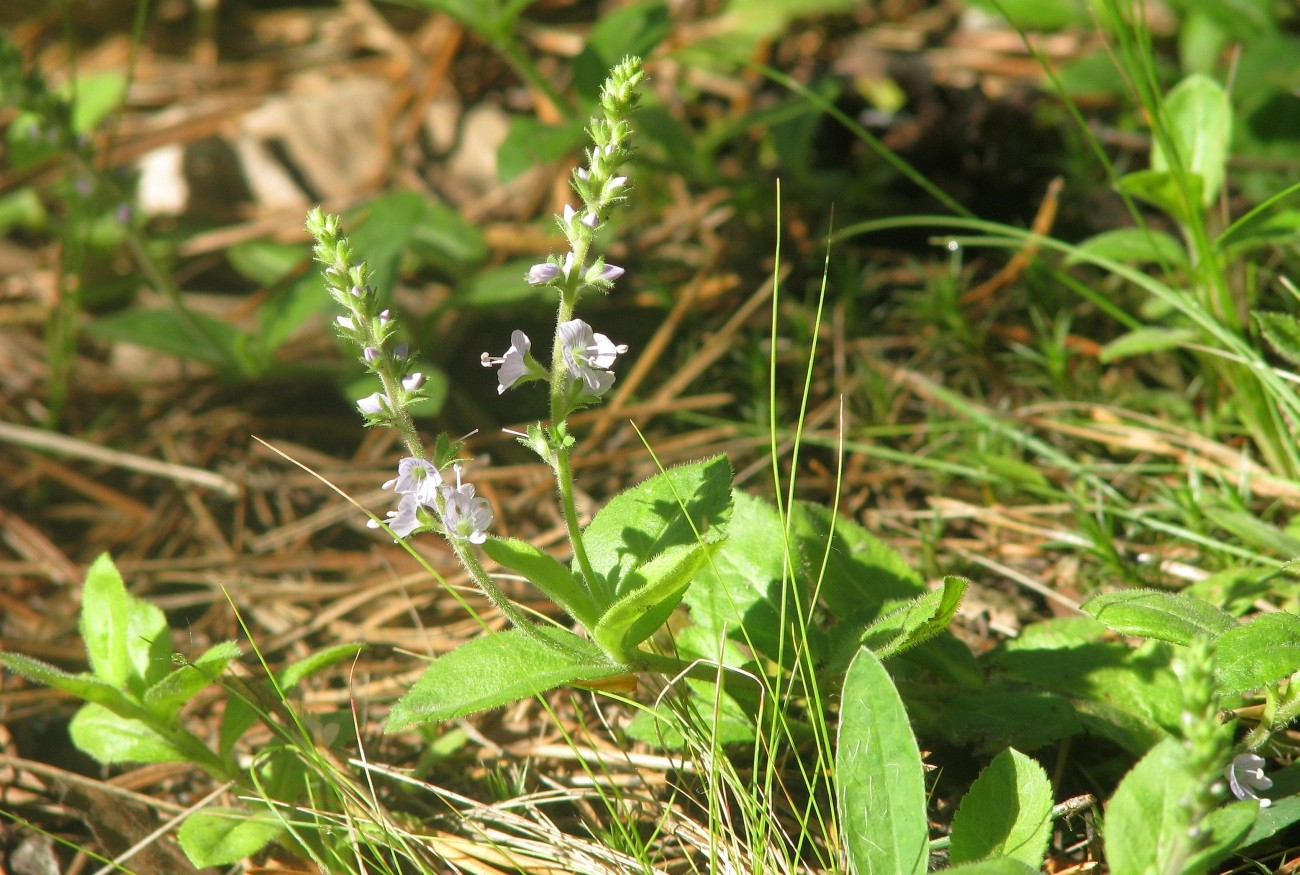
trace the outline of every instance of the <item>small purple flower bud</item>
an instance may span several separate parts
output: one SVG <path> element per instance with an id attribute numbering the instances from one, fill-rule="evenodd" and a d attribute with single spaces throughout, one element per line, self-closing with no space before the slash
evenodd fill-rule
<path id="1" fill-rule="evenodd" d="M 598 279 L 603 281 L 612 282 L 618 279 L 625 273 L 625 269 L 617 265 L 606 264 Z"/>
<path id="2" fill-rule="evenodd" d="M 530 284 L 537 285 L 550 282 L 560 276 L 560 268 L 553 264 L 547 263 L 533 265 L 527 276 L 527 280 Z"/>
<path id="3" fill-rule="evenodd" d="M 338 325 L 347 331 L 352 332 L 356 331 L 356 326 L 352 318 L 347 316 L 340 315 L 335 317 Z"/>
<path id="4" fill-rule="evenodd" d="M 409 353 L 409 345 L 405 343 L 400 343 L 394 348 L 393 357 L 395 361 L 404 361 L 407 357 Z"/>
<path id="5" fill-rule="evenodd" d="M 373 363 L 380 355 L 379 350 L 374 347 L 366 346 L 363 351 L 363 357 L 366 363 Z"/>
<path id="6" fill-rule="evenodd" d="M 619 176 L 611 179 L 607 184 L 607 191 L 611 192 L 626 185 L 627 180 L 627 176 Z"/>
<path id="7" fill-rule="evenodd" d="M 595 229 L 598 222 L 598 216 L 593 212 L 589 212 L 584 214 L 581 220 L 581 223 L 590 229 Z"/>
<path id="8" fill-rule="evenodd" d="M 391 318 L 391 310 L 386 309 L 378 314 L 378 318 L 379 324 L 381 327 L 387 324 Z"/>
<path id="9" fill-rule="evenodd" d="M 377 415 L 389 408 L 390 404 L 387 396 L 379 392 L 377 392 L 358 400 L 357 405 L 358 409 L 364 414 L 369 415 Z"/>
<path id="10" fill-rule="evenodd" d="M 408 391 L 414 391 L 420 388 L 423 382 L 424 378 L 422 373 L 416 372 L 406 377 L 402 381 L 402 387 Z"/>
<path id="11" fill-rule="evenodd" d="M 589 178 L 589 172 L 586 168 L 580 167 L 576 170 L 576 174 L 580 180 L 587 181 Z"/>

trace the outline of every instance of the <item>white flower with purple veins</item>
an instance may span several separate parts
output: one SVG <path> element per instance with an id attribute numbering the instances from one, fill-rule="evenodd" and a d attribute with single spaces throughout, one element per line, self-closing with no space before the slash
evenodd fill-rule
<path id="1" fill-rule="evenodd" d="M 1256 754 L 1246 753 L 1236 756 L 1225 770 L 1225 774 L 1232 792 L 1239 800 L 1257 800 L 1261 808 L 1271 806 L 1271 800 L 1260 796 L 1258 792 L 1272 787 L 1273 781 L 1264 775 L 1263 768 L 1265 760 Z"/>
<path id="2" fill-rule="evenodd" d="M 422 525 L 417 514 L 421 503 L 414 494 L 407 494 L 402 497 L 396 510 L 387 512 L 385 521 L 394 535 L 398 538 L 405 538 Z M 367 524 L 371 528 L 379 528 L 379 523 L 372 518 Z"/>
<path id="3" fill-rule="evenodd" d="M 558 325 L 563 356 L 570 373 L 577 379 L 581 379 L 590 394 L 599 396 L 609 389 L 616 377 L 609 370 L 617 356 L 627 351 L 627 345 L 615 345 L 607 336 L 597 333 L 584 321 L 576 319 Z"/>
<path id="4" fill-rule="evenodd" d="M 391 489 L 402 495 L 413 495 L 419 503 L 432 507 L 435 502 L 438 487 L 442 486 L 444 482 L 440 473 L 432 463 L 426 460 L 407 456 L 399 461 L 397 477 L 383 484 L 383 489 Z"/>
<path id="5" fill-rule="evenodd" d="M 521 330 L 514 330 L 511 336 L 511 345 L 502 357 L 492 357 L 485 351 L 481 357 L 481 362 L 484 367 L 500 366 L 498 377 L 499 383 L 498 394 L 502 394 L 520 379 L 529 374 L 530 370 L 527 359 L 531 344 L 529 339 Z"/>
<path id="6" fill-rule="evenodd" d="M 461 482 L 461 468 L 458 463 L 455 467 L 457 482 L 455 487 L 443 486 L 444 504 L 443 518 L 448 535 L 466 539 L 475 544 L 485 543 L 487 536 L 487 530 L 494 518 L 494 513 L 487 499 L 475 496 L 475 488 L 470 484 Z"/>

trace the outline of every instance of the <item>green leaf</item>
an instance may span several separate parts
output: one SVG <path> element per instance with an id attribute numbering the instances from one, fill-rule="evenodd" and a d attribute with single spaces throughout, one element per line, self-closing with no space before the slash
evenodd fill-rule
<path id="1" fill-rule="evenodd" d="M 1213 604 L 1191 596 L 1149 589 L 1115 591 L 1096 596 L 1084 603 L 1081 608 L 1117 633 L 1158 639 L 1185 646 L 1198 636 L 1213 638 L 1238 625 L 1234 618 Z"/>
<path id="2" fill-rule="evenodd" d="M 1263 335 L 1276 352 L 1294 365 L 1300 365 L 1300 320 L 1291 314 L 1276 312 L 1263 312 L 1257 311 L 1253 313 Z"/>
<path id="3" fill-rule="evenodd" d="M 1274 211 L 1264 210 L 1244 218 L 1223 232 L 1214 242 L 1216 250 L 1240 255 L 1258 248 L 1293 242 L 1300 231 L 1300 209 L 1281 209 Z"/>
<path id="4" fill-rule="evenodd" d="M 592 637 L 615 659 L 626 659 L 628 651 L 653 634 L 666 620 L 679 603 L 688 586 L 721 544 L 716 541 L 691 545 L 679 545 L 669 548 L 627 576 L 623 594 L 605 611 L 592 631 Z"/>
<path id="5" fill-rule="evenodd" d="M 468 220 L 454 209 L 444 204 L 427 201 L 411 231 L 410 247 L 413 254 L 425 262 L 454 275 L 483 262 L 489 254 L 488 245 L 478 225 Z"/>
<path id="6" fill-rule="evenodd" d="M 1189 175 L 1186 181 L 1189 190 L 1185 196 L 1175 176 L 1169 171 L 1151 169 L 1128 173 L 1118 180 L 1118 187 L 1124 192 L 1158 207 L 1184 225 L 1188 225 L 1195 217 L 1194 210 L 1200 202 L 1204 183 L 1198 175 Z"/>
<path id="7" fill-rule="evenodd" d="M 1300 556 L 1300 539 L 1262 520 L 1252 513 L 1217 506 L 1213 503 L 1207 503 L 1201 507 L 1202 512 L 1215 524 L 1227 530 L 1239 539 L 1253 546 L 1287 557 Z"/>
<path id="8" fill-rule="evenodd" d="M 1148 228 L 1129 227 L 1105 231 L 1082 242 L 1067 258 L 1067 265 L 1087 262 L 1089 257 L 1098 257 L 1131 264 L 1157 263 L 1178 267 L 1185 266 L 1187 262 L 1186 250 L 1176 238 L 1164 232 Z"/>
<path id="9" fill-rule="evenodd" d="M 516 116 L 511 119 L 506 137 L 498 148 L 497 157 L 498 174 L 502 183 L 507 183 L 534 167 L 543 166 L 562 158 L 578 153 L 586 140 L 585 124 L 582 118 L 575 117 L 559 125 L 545 125 L 530 116 Z"/>
<path id="10" fill-rule="evenodd" d="M 551 627 L 539 627 L 538 631 L 555 643 L 550 647 L 516 628 L 476 638 L 433 660 L 421 678 L 394 706 L 387 720 L 386 731 L 393 732 L 413 724 L 438 722 L 497 707 L 568 683 L 592 681 L 625 673 L 628 667 L 612 663 L 595 644 L 564 630 Z"/>
<path id="11" fill-rule="evenodd" d="M 41 684 L 69 693 L 85 701 L 102 705 L 119 713 L 143 715 L 143 711 L 137 703 L 121 689 L 91 674 L 71 674 L 39 660 L 17 653 L 0 653 L 0 662 L 11 670 Z"/>
<path id="12" fill-rule="evenodd" d="M 743 642 L 762 655 L 775 659 L 782 654 L 782 623 L 808 614 L 808 597 L 801 584 L 790 580 L 786 573 L 786 539 L 783 521 L 773 506 L 740 490 L 734 490 L 732 514 L 727 528 L 728 536 L 709 564 L 702 568 L 695 585 L 686 591 L 684 601 L 690 609 L 693 626 L 709 631 L 714 639 L 726 634 L 732 640 Z"/>
<path id="13" fill-rule="evenodd" d="M 992 856 L 1013 858 L 1031 866 L 1036 872 L 1043 860 L 1051 833 L 1053 797 L 1050 780 L 1041 766 L 1031 758 L 1013 749 L 1007 749 L 997 756 L 981 773 L 963 799 L 952 824 L 951 862 L 956 863 L 980 860 Z"/>
<path id="14" fill-rule="evenodd" d="M 1300 670 L 1300 616 L 1284 612 L 1257 615 L 1246 624 L 1231 629 L 1218 637 L 1215 644 L 1217 661 L 1216 679 L 1221 693 L 1238 693 L 1265 687 Z"/>
<path id="15" fill-rule="evenodd" d="M 997 858 L 970 863 L 966 863 L 944 869 L 944 873 L 958 873 L 958 875 L 1038 875 L 1042 870 L 1038 867 L 1030 867 L 1018 860 L 1006 858 Z"/>
<path id="16" fill-rule="evenodd" d="M 105 764 L 129 763 L 186 762 L 191 758 L 175 747 L 144 721 L 121 716 L 100 705 L 91 703 L 84 706 L 75 714 L 69 725 L 69 733 L 74 743 L 79 749 Z"/>
<path id="17" fill-rule="evenodd" d="M 1202 185 L 1199 193 L 1201 206 L 1207 207 L 1215 201 L 1222 186 L 1231 134 L 1232 112 L 1226 93 L 1219 83 L 1205 75 L 1195 74 L 1187 77 L 1171 90 L 1164 100 L 1162 118 L 1170 144 L 1177 154 L 1177 160 L 1166 154 L 1159 137 L 1153 141 L 1150 164 L 1153 171 L 1173 171 L 1177 167 L 1200 178 Z"/>
<path id="18" fill-rule="evenodd" d="M 482 308 L 515 307 L 522 304 L 541 301 L 549 292 L 545 287 L 533 286 L 527 283 L 526 276 L 529 268 L 539 260 L 537 258 L 509 262 L 499 267 L 477 273 L 468 280 L 458 285 L 454 291 L 450 303 L 457 308 Z"/>
<path id="19" fill-rule="evenodd" d="M 523 540 L 491 537 L 482 546 L 483 551 L 502 566 L 522 575 L 588 630 L 595 626 L 600 616 L 598 607 L 583 585 L 567 568 L 544 551 Z"/>
<path id="20" fill-rule="evenodd" d="M 940 735 L 956 745 L 973 748 L 977 753 L 988 754 L 1001 750 L 1010 744 L 1021 750 L 1036 750 L 1083 731 L 1075 710 L 1068 699 L 1060 695 L 1038 690 L 1019 689 L 991 685 L 976 692 L 956 692 L 947 687 L 938 688 L 934 694 L 927 696 L 913 695 L 909 700 L 910 713 L 918 732 L 923 736 L 930 734 Z M 953 714 L 961 714 L 961 720 L 952 719 Z"/>
<path id="21" fill-rule="evenodd" d="M 135 598 L 128 593 L 128 628 L 127 645 L 130 674 L 128 684 L 137 694 L 167 675 L 172 665 L 171 631 L 163 611 L 155 605 L 142 599 Z"/>
<path id="22" fill-rule="evenodd" d="M 319 273 L 307 270 L 302 276 L 278 285 L 272 285 L 267 296 L 258 312 L 258 328 L 255 340 L 257 356 L 269 359 L 273 351 L 277 349 L 300 328 L 329 309 L 332 303 L 323 290 Z"/>
<path id="23" fill-rule="evenodd" d="M 1019 30 L 1041 31 L 1054 30 L 1071 25 L 1091 26 L 1086 5 L 1076 0 L 995 0 L 969 0 L 971 5 L 1000 18 L 1004 18 Z"/>
<path id="24" fill-rule="evenodd" d="M 854 871 L 867 875 L 921 875 L 928 870 L 929 840 L 922 760 L 901 699 L 882 663 L 864 647 L 850 664 L 843 688 L 835 768 L 838 807 L 845 848 Z"/>
<path id="25" fill-rule="evenodd" d="M 855 522 L 835 515 L 828 507 L 801 501 L 794 504 L 791 513 L 791 524 L 802 567 L 814 576 L 825 567 L 817 583 L 817 589 L 828 610 L 834 617 L 866 622 L 875 617 L 885 602 L 908 599 L 927 592 L 924 580 L 897 552 Z"/>
<path id="26" fill-rule="evenodd" d="M 87 572 L 83 590 L 79 629 L 86 647 L 93 674 L 117 689 L 125 689 L 131 668 L 130 649 L 128 643 L 131 632 L 129 627 L 130 611 L 127 594 L 121 577 L 108 553 L 99 556 Z"/>
<path id="27" fill-rule="evenodd" d="M 1162 742 L 1145 755 L 1122 781 L 1105 809 L 1104 831 L 1106 856 L 1112 872 L 1134 874 L 1177 872 L 1193 873 L 1203 872 L 1235 846 L 1254 823 L 1256 804 L 1232 803 L 1212 813 L 1200 826 L 1206 832 L 1201 849 L 1193 854 L 1185 801 L 1198 791 L 1197 778 L 1187 771 L 1188 758 L 1182 742 L 1171 738 Z"/>
<path id="28" fill-rule="evenodd" d="M 365 209 L 365 220 L 350 234 L 350 243 L 358 258 L 365 260 L 374 273 L 373 285 L 382 299 L 389 300 L 396 283 L 402 258 L 407 251 L 415 229 L 425 213 L 428 203 L 424 195 L 411 191 L 396 191 L 380 197 L 370 202 Z"/>
<path id="29" fill-rule="evenodd" d="M 234 686 L 226 703 L 219 739 L 219 750 L 222 757 L 228 757 L 238 741 L 259 716 L 254 703 L 247 699 L 256 693 Z M 333 646 L 312 654 L 285 667 L 277 677 L 277 684 L 280 692 L 287 692 L 298 684 L 304 677 L 355 656 L 367 646 L 358 642 Z M 264 679 L 260 687 L 269 690 L 272 686 Z"/>
<path id="30" fill-rule="evenodd" d="M 864 630 L 860 639 L 860 645 L 870 647 L 881 660 L 892 655 L 929 639 L 946 629 L 957 611 L 969 581 L 958 577 L 946 576 L 942 588 L 919 597 L 878 619 Z"/>
<path id="31" fill-rule="evenodd" d="M 182 665 L 156 682 L 145 691 L 144 700 L 146 707 L 164 723 L 172 720 L 186 703 L 205 687 L 217 681 L 229 663 L 240 656 L 240 649 L 234 641 L 226 641 L 213 646 L 196 660 Z"/>
<path id="32" fill-rule="evenodd" d="M 280 243 L 265 239 L 257 239 L 235 243 L 226 249 L 225 254 L 230 266 L 242 277 L 263 286 L 270 286 L 289 276 L 302 265 L 304 258 L 302 245 L 298 243 Z M 313 270 L 312 275 L 313 282 L 319 289 L 320 281 Z"/>
<path id="33" fill-rule="evenodd" d="M 612 593 L 616 598 L 625 595 L 630 588 L 642 582 L 631 574 L 650 559 L 671 547 L 720 540 L 731 511 L 731 470 L 729 461 L 722 455 L 704 461 L 673 467 L 614 497 L 599 511 L 583 533 L 583 540 L 593 572 L 601 579 L 591 589 L 597 593 Z"/>
<path id="34" fill-rule="evenodd" d="M 1192 329 L 1183 328 L 1142 327 L 1126 333 L 1111 341 L 1102 348 L 1099 358 L 1104 364 L 1130 357 L 1168 351 L 1179 348 L 1199 338 L 1198 332 Z"/>
<path id="35" fill-rule="evenodd" d="M 220 319 L 192 310 L 185 313 L 171 308 L 145 310 L 133 309 L 111 316 L 100 317 L 86 324 L 86 333 L 103 340 L 133 344 L 204 364 L 228 373 L 247 373 L 249 368 L 244 350 L 253 340 L 250 336 Z"/>
<path id="36" fill-rule="evenodd" d="M 278 837 L 285 828 L 280 819 L 269 814 L 253 815 L 248 812 L 229 809 L 209 809 L 196 812 L 188 817 L 178 831 L 177 838 L 181 848 L 191 862 L 198 868 L 232 865 L 260 851 Z"/>
<path id="37" fill-rule="evenodd" d="M 367 648 L 366 643 L 345 643 L 326 648 L 294 662 L 285 667 L 278 678 L 278 685 L 282 691 L 287 691 L 295 687 L 301 680 L 310 675 L 356 656 Z"/>
<path id="38" fill-rule="evenodd" d="M 1173 650 L 1170 644 L 1152 640 L 1134 648 L 1122 643 L 1101 640 L 1108 632 L 1105 626 L 1089 617 L 1046 621 L 1026 627 L 1019 639 L 1005 642 L 991 661 L 1005 677 L 1066 695 L 1072 700 L 1085 729 L 1111 740 L 1135 754 L 1140 755 L 1179 728 L 1183 693 L 1171 666 Z"/>
<path id="39" fill-rule="evenodd" d="M 121 106 L 127 90 L 127 80 L 123 72 L 114 70 L 78 75 L 74 92 L 69 88 L 59 89 L 67 92 L 70 99 L 75 92 L 71 121 L 73 130 L 79 134 L 89 134 L 114 111 Z"/>

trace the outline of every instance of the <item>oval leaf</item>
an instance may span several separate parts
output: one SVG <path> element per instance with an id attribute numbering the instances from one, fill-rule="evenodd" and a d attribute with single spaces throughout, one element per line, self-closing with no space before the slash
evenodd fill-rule
<path id="1" fill-rule="evenodd" d="M 1162 116 L 1170 142 L 1178 154 L 1176 162 L 1164 153 L 1160 138 L 1154 138 L 1151 156 L 1151 168 L 1156 171 L 1174 170 L 1176 163 L 1186 172 L 1200 177 L 1202 186 L 1199 192 L 1202 206 L 1208 206 L 1214 202 L 1222 185 L 1231 131 L 1232 115 L 1227 95 L 1218 82 L 1203 74 L 1193 74 L 1182 81 L 1169 92 L 1164 103 Z"/>
<path id="2" fill-rule="evenodd" d="M 525 541 L 491 537 L 482 546 L 483 551 L 502 566 L 522 575 L 588 630 L 596 624 L 600 614 L 595 602 L 583 586 L 568 569 L 547 553 Z"/>
<path id="3" fill-rule="evenodd" d="M 229 866 L 256 853 L 278 837 L 284 827 L 280 819 L 267 815 L 253 815 L 248 812 L 226 809 L 214 809 L 194 813 L 182 824 L 177 837 L 182 850 L 196 867 Z"/>
<path id="4" fill-rule="evenodd" d="M 394 706 L 387 720 L 386 731 L 393 732 L 413 724 L 443 721 L 500 706 L 576 681 L 591 681 L 626 673 L 627 667 L 612 663 L 595 644 L 563 629 L 541 627 L 537 630 L 555 643 L 553 647 L 517 629 L 487 635 L 472 640 L 435 659 L 419 680 Z"/>
<path id="5" fill-rule="evenodd" d="M 1217 666 L 1216 678 L 1221 693 L 1237 693 L 1263 687 L 1288 676 L 1300 669 L 1300 617 L 1289 613 L 1280 612 L 1258 615 L 1245 625 L 1235 627 L 1219 636 L 1216 641 Z"/>
<path id="6" fill-rule="evenodd" d="M 1052 788 L 1047 774 L 1035 760 L 1013 749 L 1007 749 L 997 756 L 981 773 L 963 799 L 952 823 L 951 861 L 957 863 L 980 860 L 992 856 L 1012 858 L 1032 867 L 1036 872 L 1043 860 L 1051 832 Z"/>
<path id="7" fill-rule="evenodd" d="M 1081 607 L 1112 630 L 1124 635 L 1134 635 L 1187 645 L 1197 636 L 1215 637 L 1237 626 L 1234 618 L 1213 604 L 1192 596 L 1149 589 L 1112 592 L 1096 596 Z"/>
<path id="8" fill-rule="evenodd" d="M 929 840 L 922 761 L 901 699 L 883 664 L 864 647 L 850 664 L 843 688 L 836 758 L 837 800 L 845 847 L 855 872 L 888 875 L 921 875 L 928 870 Z"/>

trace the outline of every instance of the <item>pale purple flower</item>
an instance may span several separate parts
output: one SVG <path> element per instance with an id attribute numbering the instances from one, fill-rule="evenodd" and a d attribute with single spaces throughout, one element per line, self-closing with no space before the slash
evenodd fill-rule
<path id="1" fill-rule="evenodd" d="M 618 279 L 625 273 L 625 269 L 616 265 L 604 264 L 601 271 L 593 276 L 589 272 L 588 279 L 589 282 L 612 282 Z"/>
<path id="2" fill-rule="evenodd" d="M 1232 792 L 1240 800 L 1256 800 L 1261 808 L 1271 806 L 1271 800 L 1260 796 L 1258 792 L 1272 787 L 1273 781 L 1264 775 L 1263 768 L 1265 760 L 1256 754 L 1244 753 L 1235 757 L 1225 770 L 1225 776 Z"/>
<path id="3" fill-rule="evenodd" d="M 383 489 L 391 489 L 401 495 L 413 495 L 419 503 L 433 507 L 437 494 L 437 490 L 444 482 L 440 472 L 430 461 L 413 457 L 405 457 L 399 461 L 397 477 L 383 484 Z"/>
<path id="4" fill-rule="evenodd" d="M 593 212 L 586 212 L 579 221 L 588 228 L 594 230 L 598 223 L 598 216 Z"/>
<path id="5" fill-rule="evenodd" d="M 416 391 L 423 384 L 424 378 L 423 374 L 419 372 L 415 372 L 402 379 L 402 387 L 408 391 Z"/>
<path id="6" fill-rule="evenodd" d="M 361 413 L 368 415 L 377 415 L 391 410 L 391 402 L 385 394 L 376 392 L 357 401 L 357 406 Z"/>
<path id="7" fill-rule="evenodd" d="M 414 494 L 408 494 L 403 496 L 396 510 L 387 512 L 385 521 L 396 537 L 405 538 L 421 525 L 418 514 L 421 503 Z M 378 521 L 371 519 L 367 525 L 372 528 L 379 528 Z"/>
<path id="8" fill-rule="evenodd" d="M 444 503 L 443 519 L 448 535 L 466 539 L 475 544 L 481 544 L 486 541 L 488 528 L 493 520 L 494 514 L 489 502 L 484 498 L 475 496 L 475 490 L 472 485 L 461 481 L 461 465 L 455 464 L 457 483 L 455 487 L 443 486 Z"/>
<path id="9" fill-rule="evenodd" d="M 366 363 L 372 363 L 379 357 L 380 353 L 378 349 L 374 347 L 368 346 L 363 349 L 363 357 Z"/>
<path id="10" fill-rule="evenodd" d="M 616 345 L 605 335 L 593 332 L 592 328 L 582 320 L 575 319 L 558 325 L 558 330 L 565 362 L 574 378 L 582 380 L 590 394 L 600 396 L 614 383 L 614 375 L 608 371 L 618 355 L 627 351 L 627 345 Z"/>
<path id="11" fill-rule="evenodd" d="M 538 285 L 548 283 L 560 276 L 561 270 L 557 265 L 549 263 L 541 263 L 532 266 L 529 271 L 527 277 L 527 282 L 534 285 Z"/>
<path id="12" fill-rule="evenodd" d="M 500 366 L 498 394 L 502 394 L 515 383 L 531 371 L 527 359 L 531 343 L 528 337 L 521 330 L 514 330 L 511 336 L 511 345 L 502 357 L 492 357 L 485 351 L 481 357 L 481 362 L 484 367 Z"/>

